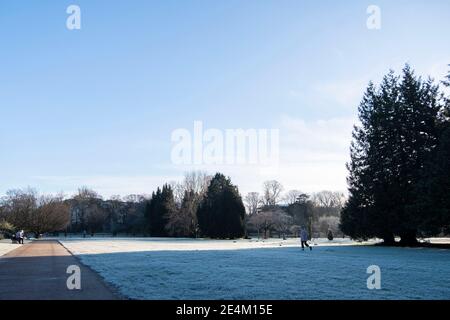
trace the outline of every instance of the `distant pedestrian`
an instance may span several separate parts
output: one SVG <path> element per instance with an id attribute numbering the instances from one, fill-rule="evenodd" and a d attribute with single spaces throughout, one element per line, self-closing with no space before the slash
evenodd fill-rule
<path id="1" fill-rule="evenodd" d="M 310 250 L 312 250 L 312 248 L 308 243 L 309 237 L 308 233 L 304 227 L 302 227 L 300 233 L 301 246 L 303 251 L 304 251 L 304 246 L 309 247 Z"/>
<path id="2" fill-rule="evenodd" d="M 85 229 L 83 232 L 83 238 L 86 238 L 86 235 L 87 233 Z"/>
<path id="3" fill-rule="evenodd" d="M 329 241 L 333 241 L 334 237 L 334 236 L 331 229 L 329 229 L 327 235 L 327 237 Z"/>
<path id="4" fill-rule="evenodd" d="M 17 240 L 19 244 L 24 244 L 24 232 L 25 231 L 21 230 L 17 232 L 16 235 L 16 240 Z"/>

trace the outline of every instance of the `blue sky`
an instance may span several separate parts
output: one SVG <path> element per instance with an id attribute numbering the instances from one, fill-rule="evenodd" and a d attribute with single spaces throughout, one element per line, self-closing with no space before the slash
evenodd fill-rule
<path id="1" fill-rule="evenodd" d="M 368 80 L 378 81 L 391 67 L 398 72 L 407 61 L 421 74 L 442 78 L 450 61 L 450 43 L 447 39 L 450 28 L 450 2 L 442 0 L 352 1 L 252 0 L 172 1 L 43 1 L 1 0 L 0 7 L 0 195 L 12 188 L 31 186 L 43 192 L 73 192 L 81 185 L 91 186 L 107 197 L 113 194 L 148 193 L 164 182 L 179 179 L 190 167 L 174 165 L 171 160 L 171 134 L 177 127 L 192 130 L 194 121 L 201 120 L 206 128 L 280 129 L 280 160 L 278 169 L 265 171 L 251 166 L 196 167 L 211 172 L 220 170 L 231 176 L 242 192 L 259 191 L 264 180 L 277 178 L 288 189 L 299 189 L 309 192 L 325 189 L 344 190 L 351 130 L 356 118 L 356 109 Z M 76 3 L 81 9 L 81 30 L 68 30 L 66 7 Z M 367 7 L 373 4 L 381 8 L 381 30 L 370 30 L 366 27 Z"/>

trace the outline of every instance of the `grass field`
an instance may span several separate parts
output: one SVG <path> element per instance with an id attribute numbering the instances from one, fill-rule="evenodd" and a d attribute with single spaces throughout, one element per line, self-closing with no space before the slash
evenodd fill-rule
<path id="1" fill-rule="evenodd" d="M 246 240 L 230 241 L 179 239 L 106 239 L 95 240 L 74 239 L 61 241 L 65 247 L 98 273 L 107 281 L 118 288 L 122 294 L 132 299 L 450 299 L 450 288 L 447 283 L 450 278 L 450 249 L 390 248 L 367 245 L 356 245 L 348 240 L 340 240 L 330 243 L 325 240 L 318 240 L 312 251 L 301 251 L 295 239 L 284 241 L 276 239 L 265 241 Z M 381 290 L 368 290 L 367 285 L 367 269 L 372 264 L 381 268 Z"/>

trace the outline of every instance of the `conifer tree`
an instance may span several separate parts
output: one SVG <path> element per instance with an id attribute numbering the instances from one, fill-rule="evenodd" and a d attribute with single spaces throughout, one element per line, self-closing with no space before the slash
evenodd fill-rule
<path id="1" fill-rule="evenodd" d="M 438 89 L 430 80 L 425 82 L 415 76 L 408 64 L 404 69 L 401 80 L 392 71 L 386 75 L 378 89 L 370 83 L 359 107 L 359 117 L 361 124 L 354 128 L 351 150 L 351 160 L 348 165 L 349 175 L 348 180 L 350 196 L 342 211 L 341 226 L 343 232 L 354 238 L 366 239 L 374 236 L 384 239 L 385 243 L 390 244 L 394 242 L 394 236 L 400 236 L 403 244 L 414 244 L 424 219 L 422 210 L 418 210 L 418 186 L 421 182 L 428 163 L 438 144 L 439 135 L 437 128 L 437 122 L 439 111 L 442 107 Z M 427 215 L 432 214 L 428 210 Z"/>
<path id="2" fill-rule="evenodd" d="M 168 236 L 166 225 L 168 221 L 168 218 L 171 214 L 176 208 L 173 192 L 170 186 L 166 184 L 162 189 L 158 188 L 156 192 L 157 193 L 153 193 L 152 197 L 147 206 L 146 211 L 146 216 L 148 220 L 149 228 L 150 235 L 156 237 L 163 237 Z"/>
<path id="3" fill-rule="evenodd" d="M 214 238 L 235 238 L 242 237 L 245 233 L 245 227 L 244 223 L 245 213 L 245 208 L 237 187 L 232 184 L 229 178 L 226 178 L 223 174 L 217 173 L 210 182 L 205 196 L 200 205 L 197 213 L 199 226 L 203 236 Z"/>

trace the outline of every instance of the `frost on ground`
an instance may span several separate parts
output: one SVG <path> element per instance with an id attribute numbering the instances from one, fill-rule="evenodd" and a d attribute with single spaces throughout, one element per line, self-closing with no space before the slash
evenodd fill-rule
<path id="1" fill-rule="evenodd" d="M 91 240 L 74 239 L 61 241 L 66 248 L 79 257 L 87 265 L 98 272 L 107 281 L 119 288 L 122 294 L 133 299 L 450 299 L 450 249 L 391 248 L 368 246 L 351 246 L 350 240 L 339 240 L 331 246 L 326 240 L 318 240 L 319 245 L 314 247 L 313 251 L 300 251 L 297 240 L 280 241 L 276 239 L 267 241 L 245 240 L 236 241 L 152 239 L 111 239 Z M 367 290 L 367 268 L 371 265 L 378 265 L 381 269 L 381 290 Z"/>
<path id="2" fill-rule="evenodd" d="M 298 247 L 300 240 L 292 238 L 284 241 L 280 239 L 271 239 L 261 240 L 255 239 L 247 240 L 241 239 L 232 241 L 228 240 L 192 239 L 158 238 L 71 238 L 60 241 L 71 248 L 68 248 L 75 254 L 87 254 L 108 253 L 130 251 L 138 252 L 141 251 L 157 251 L 174 250 L 179 251 L 194 250 L 225 250 L 248 249 L 264 248 L 281 247 Z M 324 239 L 313 240 L 313 244 L 321 246 L 322 245 L 332 246 L 335 245 L 355 245 L 356 242 L 346 239 L 338 239 L 331 241 Z"/>
<path id="3" fill-rule="evenodd" d="M 12 245 L 11 240 L 7 239 L 9 240 L 1 240 L 0 243 L 0 256 L 2 256 L 13 250 L 17 248 L 22 245 L 17 244 L 13 244 Z"/>

